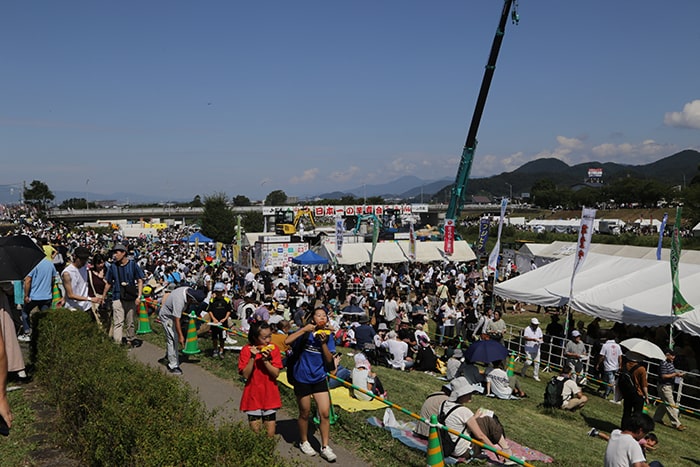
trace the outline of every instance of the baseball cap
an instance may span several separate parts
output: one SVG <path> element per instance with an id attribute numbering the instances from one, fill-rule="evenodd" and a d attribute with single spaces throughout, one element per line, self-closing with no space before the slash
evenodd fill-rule
<path id="1" fill-rule="evenodd" d="M 535 317 L 533 317 L 530 322 L 533 325 L 538 325 L 540 324 L 539 320 Z"/>
<path id="2" fill-rule="evenodd" d="M 573 337 L 580 337 L 581 335 L 579 331 L 578 330 L 574 330 L 574 332 L 573 330 L 571 334 L 572 336 Z"/>

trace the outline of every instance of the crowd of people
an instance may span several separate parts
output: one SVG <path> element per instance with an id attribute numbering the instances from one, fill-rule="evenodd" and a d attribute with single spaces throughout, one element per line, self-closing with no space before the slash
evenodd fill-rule
<path id="1" fill-rule="evenodd" d="M 213 245 L 195 245 L 180 241 L 184 234 L 179 229 L 165 229 L 158 238 L 140 237 L 135 239 L 40 222 L 33 225 L 21 224 L 9 233 L 30 235 L 43 249 L 46 257 L 18 284 L 3 288 L 4 310 L 20 309 L 15 340 L 31 340 L 31 311 L 55 305 L 89 313 L 117 344 L 130 348 L 142 345 L 135 333 L 135 319 L 142 298 L 165 330 L 166 354 L 161 361 L 173 375 L 181 375 L 179 352 L 185 345 L 184 313 L 197 309 L 199 334 L 211 336 L 214 358 L 223 358 L 230 338 L 225 329 L 235 325 L 248 336 L 248 342 L 240 351 L 239 372 L 246 381 L 241 407 L 254 430 L 275 434 L 275 413 L 281 406 L 276 380 L 285 367 L 299 406 L 300 449 L 307 455 L 316 454 L 307 437 L 311 397 L 319 408 L 321 443 L 320 455 L 331 462 L 336 458 L 329 444 L 329 402 L 326 372 L 330 371 L 375 395 L 386 395 L 386 390 L 371 366 L 379 364 L 401 371 L 438 371 L 442 365 L 450 386 L 442 391 L 446 403 L 436 412 L 436 403 L 430 402 L 434 414 L 450 411 L 446 425 L 462 423 L 474 438 L 508 451 L 502 426 L 493 415 L 455 409 L 468 403 L 471 395 L 478 391 L 503 399 L 527 397 L 516 376 L 506 374 L 503 361 L 494 361 L 482 372 L 471 362 L 464 361 L 462 347 L 481 338 L 502 342 L 508 333 L 503 313 L 521 313 L 524 304 L 507 305 L 492 298 L 491 272 L 472 263 L 453 263 L 366 267 L 332 267 L 319 270 L 290 266 L 257 270 L 236 266 L 225 251 L 219 256 Z M 567 381 L 562 409 L 575 410 L 587 403 L 577 380 L 589 358 L 602 377 L 601 396 L 608 398 L 623 362 L 618 342 L 626 328 L 616 326 L 606 340 L 597 320 L 586 328 L 580 323 L 570 323 L 567 336 L 554 313 L 544 333 L 536 316 L 521 334 L 525 361 L 520 378 L 533 366 L 533 378 L 538 381 L 542 353 L 555 344 L 564 347 L 561 378 Z M 353 370 L 342 366 L 335 347 L 352 347 L 356 353 Z M 16 363 L 18 350 L 9 350 L 8 370 L 26 378 L 23 362 Z M 625 403 L 622 431 L 639 412 L 636 402 Z M 683 429 L 676 413 L 670 408 L 657 411 L 657 421 L 667 414 L 676 428 Z M 663 371 L 669 381 L 682 375 L 669 361 Z M 0 391 L 0 414 L 11 424 L 11 413 Z M 464 455 L 470 449 L 454 438 L 455 455 Z M 60 285 L 61 297 L 55 303 L 54 284 Z M 591 356 L 587 355 L 585 343 L 595 343 Z M 372 397 L 355 390 L 355 397 L 362 399 Z M 506 265 L 511 277 L 518 273 Z"/>

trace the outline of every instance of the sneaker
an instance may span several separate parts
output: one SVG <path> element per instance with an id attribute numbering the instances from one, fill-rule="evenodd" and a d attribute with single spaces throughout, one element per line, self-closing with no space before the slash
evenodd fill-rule
<path id="1" fill-rule="evenodd" d="M 600 431 L 595 428 L 591 428 L 587 434 L 591 437 L 597 437 L 599 433 L 599 432 Z"/>
<path id="2" fill-rule="evenodd" d="M 137 348 L 141 346 L 143 342 L 142 340 L 138 339 L 134 339 L 130 342 L 130 346 L 133 348 Z"/>
<path id="3" fill-rule="evenodd" d="M 219 354 L 218 350 L 213 350 L 212 355 L 213 358 L 215 358 L 219 356 Z"/>
<path id="4" fill-rule="evenodd" d="M 19 334 L 21 335 L 17 336 L 18 341 L 25 342 L 30 342 L 31 340 L 31 339 L 30 335 L 24 334 Z"/>
<path id="5" fill-rule="evenodd" d="M 219 357 L 220 359 L 224 359 L 224 352 L 222 349 L 219 353 Z"/>
<path id="6" fill-rule="evenodd" d="M 174 367 L 176 368 L 169 368 L 169 371 L 171 374 L 178 375 L 178 376 L 183 374 L 182 370 L 178 367 Z"/>
<path id="7" fill-rule="evenodd" d="M 167 365 L 166 366 L 169 364 L 169 359 L 166 357 L 162 357 L 164 358 L 160 358 L 157 362 L 163 365 Z"/>
<path id="8" fill-rule="evenodd" d="M 686 429 L 686 427 L 685 426 L 681 424 L 681 425 L 676 426 L 675 429 L 679 431 L 685 431 Z"/>
<path id="9" fill-rule="evenodd" d="M 326 446 L 321 449 L 320 455 L 329 462 L 335 462 L 337 458 L 337 457 L 333 451 L 330 446 Z"/>
<path id="10" fill-rule="evenodd" d="M 541 379 L 537 376 L 533 376 L 533 378 L 534 380 L 539 382 L 540 380 Z"/>
<path id="11" fill-rule="evenodd" d="M 237 343 L 237 341 L 233 339 L 229 336 L 228 335 L 225 341 L 225 344 L 228 345 L 236 345 Z"/>
<path id="12" fill-rule="evenodd" d="M 315 451 L 307 440 L 299 445 L 301 451 L 305 454 L 309 456 L 314 456 L 317 455 Z"/>

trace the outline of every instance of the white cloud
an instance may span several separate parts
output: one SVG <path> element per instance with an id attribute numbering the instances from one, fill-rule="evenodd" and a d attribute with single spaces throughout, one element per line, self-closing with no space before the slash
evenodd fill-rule
<path id="1" fill-rule="evenodd" d="M 352 179 L 356 174 L 360 172 L 360 168 L 356 166 L 352 166 L 342 171 L 335 171 L 330 174 L 330 179 L 334 182 L 339 183 L 346 182 Z"/>
<path id="2" fill-rule="evenodd" d="M 303 183 L 307 183 L 315 180 L 319 172 L 319 168 L 312 168 L 304 171 L 301 176 L 295 176 L 290 179 L 290 183 L 295 184 Z"/>
<path id="3" fill-rule="evenodd" d="M 669 126 L 696 129 L 700 129 L 700 99 L 696 99 L 684 105 L 682 112 L 668 112 L 665 114 L 664 121 L 665 125 Z"/>

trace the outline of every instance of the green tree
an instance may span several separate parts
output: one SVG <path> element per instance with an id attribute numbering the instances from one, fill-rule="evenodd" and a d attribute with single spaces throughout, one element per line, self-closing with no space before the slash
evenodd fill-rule
<path id="1" fill-rule="evenodd" d="M 251 206 L 251 201 L 247 196 L 241 195 L 237 195 L 233 198 L 233 202 L 234 206 Z"/>
<path id="2" fill-rule="evenodd" d="M 241 223 L 244 231 L 247 232 L 262 232 L 264 227 L 264 220 L 262 212 L 255 211 L 251 212 L 248 212 L 242 215 Z"/>
<path id="3" fill-rule="evenodd" d="M 59 206 L 59 208 L 64 209 L 84 209 L 87 207 L 86 198 L 70 198 L 72 199 L 64 200 Z"/>
<path id="4" fill-rule="evenodd" d="M 49 188 L 47 184 L 38 180 L 33 180 L 28 188 L 24 188 L 23 196 L 27 204 L 37 207 L 46 208 L 49 202 L 54 200 L 55 196 Z"/>
<path id="5" fill-rule="evenodd" d="M 265 200 L 265 206 L 278 206 L 286 204 L 287 200 L 287 194 L 282 190 L 277 190 L 270 192 L 267 196 Z"/>
<path id="6" fill-rule="evenodd" d="M 195 196 L 190 204 L 190 206 L 195 207 L 202 207 L 203 205 L 200 195 L 195 195 Z"/>
<path id="7" fill-rule="evenodd" d="M 204 203 L 204 208 L 201 221 L 202 233 L 218 242 L 226 243 L 230 243 L 235 235 L 236 218 L 233 212 L 229 206 L 227 196 L 223 193 L 216 193 L 205 198 Z"/>

